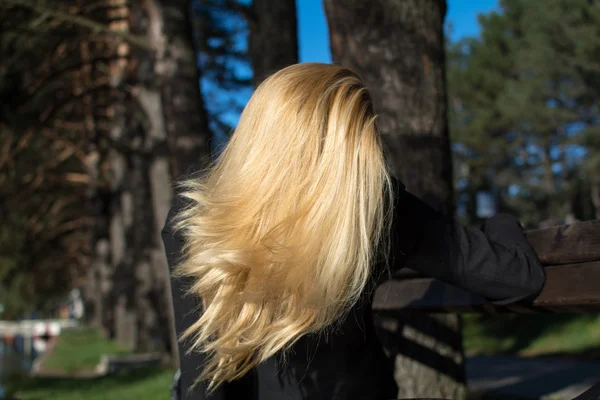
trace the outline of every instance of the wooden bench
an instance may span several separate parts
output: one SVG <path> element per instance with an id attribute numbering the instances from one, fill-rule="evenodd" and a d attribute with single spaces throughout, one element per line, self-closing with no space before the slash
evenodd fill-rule
<path id="1" fill-rule="evenodd" d="M 600 311 L 600 220 L 596 220 L 535 230 L 527 231 L 527 236 L 545 267 L 547 276 L 546 284 L 540 295 L 531 303 L 516 304 L 507 306 L 497 306 L 472 293 L 427 277 L 410 270 L 402 270 L 379 288 L 375 294 L 373 309 L 381 311 L 393 311 L 400 310 L 426 312 L 468 312 L 472 311 L 488 313 L 515 312 L 520 313 L 541 312 L 546 311 L 575 313 Z"/>

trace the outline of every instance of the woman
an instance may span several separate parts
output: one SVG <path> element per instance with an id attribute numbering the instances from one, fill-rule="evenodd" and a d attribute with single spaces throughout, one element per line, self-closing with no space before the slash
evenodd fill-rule
<path id="1" fill-rule="evenodd" d="M 507 303 L 534 297 L 541 289 L 545 280 L 544 270 L 515 218 L 502 214 L 488 220 L 482 231 L 461 226 L 451 218 L 443 216 L 404 190 L 403 184 L 388 176 L 369 95 L 362 81 L 353 72 L 335 65 L 307 63 L 294 65 L 277 72 L 258 87 L 241 115 L 238 127 L 217 162 L 201 176 L 184 181 L 162 233 L 170 267 L 176 271 L 173 292 L 178 333 L 184 338 L 181 342 L 181 395 L 186 399 L 394 399 L 397 392 L 391 367 L 376 336 L 371 315 L 371 302 L 375 287 L 393 271 L 405 266 L 482 295 L 492 301 Z"/>

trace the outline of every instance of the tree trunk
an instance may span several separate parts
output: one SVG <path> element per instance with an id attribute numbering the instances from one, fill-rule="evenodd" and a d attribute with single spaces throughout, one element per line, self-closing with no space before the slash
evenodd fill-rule
<path id="1" fill-rule="evenodd" d="M 140 55 L 141 62 L 137 68 L 139 83 L 135 91 L 143 116 L 147 119 L 145 151 L 149 156 L 148 162 L 140 158 L 140 164 L 148 174 L 139 178 L 149 190 L 145 193 L 146 199 L 152 199 L 151 206 L 145 216 L 151 229 L 146 235 L 153 240 L 149 259 L 137 268 L 148 272 L 140 275 L 154 278 L 159 284 L 146 280 L 147 289 L 144 295 L 151 301 L 145 306 L 149 310 L 153 308 L 168 311 L 168 315 L 159 315 L 162 329 L 157 329 L 149 319 L 145 332 L 152 332 L 153 327 L 162 338 L 168 339 L 173 355 L 177 354 L 177 348 L 169 272 L 159 232 L 167 216 L 172 194 L 170 188 L 171 181 L 181 179 L 190 171 L 205 167 L 211 161 L 210 134 L 207 116 L 200 91 L 200 81 L 192 39 L 188 0 L 143 0 L 134 21 L 140 21 L 135 27 L 144 34 L 154 49 L 152 57 Z M 178 360 L 174 356 L 173 364 L 178 366 Z"/>
<path id="2" fill-rule="evenodd" d="M 134 34 L 145 39 L 151 45 L 151 50 L 134 46 L 115 36 L 106 38 L 99 48 L 114 55 L 102 68 L 93 67 L 98 79 L 111 83 L 105 89 L 94 92 L 94 125 L 93 152 L 98 178 L 96 232 L 97 249 L 88 284 L 88 309 L 92 312 L 90 318 L 108 334 L 130 350 L 143 351 L 163 351 L 171 356 L 172 364 L 178 365 L 176 337 L 168 268 L 160 234 L 172 199 L 171 182 L 182 177 L 191 167 L 205 165 L 210 156 L 208 123 L 200 92 L 195 53 L 188 21 L 188 1 L 146 0 L 133 3 L 113 1 L 111 5 L 92 17 L 110 29 Z"/>
<path id="3" fill-rule="evenodd" d="M 93 258 L 88 275 L 88 281 L 84 292 L 91 301 L 87 303 L 86 314 L 96 328 L 100 328 L 106 336 L 117 339 L 128 348 L 134 349 L 134 340 L 124 340 L 116 335 L 125 331 L 118 325 L 123 316 L 115 306 L 118 300 L 113 295 L 121 290 L 120 285 L 130 285 L 131 283 L 118 274 L 123 272 L 121 263 L 126 250 L 124 236 L 118 229 L 123 220 L 117 191 L 122 187 L 125 172 L 120 153 L 113 148 L 112 141 L 121 141 L 125 128 L 125 116 L 123 96 L 120 90 L 123 83 L 126 58 L 118 55 L 119 40 L 115 38 L 103 38 L 99 40 L 86 40 L 80 44 L 83 61 L 89 62 L 87 88 L 90 92 L 90 102 L 87 96 L 83 99 L 86 104 L 90 129 L 88 155 L 93 181 L 93 194 L 94 240 L 95 244 Z M 97 11 L 85 16 L 108 26 L 120 23 L 103 11 Z M 114 4 L 117 10 L 126 7 L 122 4 Z"/>
<path id="4" fill-rule="evenodd" d="M 164 126 L 171 155 L 171 170 L 174 178 L 179 179 L 186 175 L 190 167 L 205 168 L 211 160 L 211 152 L 210 145 L 211 133 L 208 122 L 208 117 L 201 93 L 200 73 L 197 66 L 195 49 L 193 43 L 193 31 L 189 15 L 190 0 L 144 0 L 145 6 L 152 26 L 150 39 L 156 44 L 156 59 L 154 69 L 157 80 L 154 84 L 160 91 L 161 106 L 164 117 Z"/>
<path id="5" fill-rule="evenodd" d="M 249 20 L 250 30 L 248 48 L 253 70 L 253 83 L 256 88 L 265 78 L 283 68 L 298 62 L 297 20 L 296 15 L 296 0 L 253 0 Z"/>
<path id="6" fill-rule="evenodd" d="M 324 0 L 329 25 L 332 56 L 336 63 L 349 67 L 360 75 L 371 90 L 375 110 L 379 115 L 378 124 L 386 150 L 386 156 L 394 174 L 406 184 L 407 189 L 447 213 L 453 213 L 452 166 L 448 132 L 443 25 L 447 2 L 440 0 Z M 390 354 L 396 357 L 396 378 L 400 398 L 437 397 L 457 399 L 464 398 L 466 393 L 461 333 L 461 321 L 458 315 L 400 315 L 397 319 L 387 320 L 376 318 L 384 345 Z"/>
<path id="7" fill-rule="evenodd" d="M 595 217 L 596 219 L 600 219 L 600 181 L 595 181 L 591 184 L 590 191 L 590 195 L 594 209 Z"/>
<path id="8" fill-rule="evenodd" d="M 556 215 L 554 205 L 554 197 L 556 194 L 554 179 L 553 164 L 551 156 L 551 150 L 550 145 L 545 145 L 543 149 L 543 161 L 542 159 L 544 173 L 543 176 L 543 186 L 545 190 L 546 194 L 547 208 L 547 218 L 551 220 L 556 218 L 560 218 L 560 216 Z"/>

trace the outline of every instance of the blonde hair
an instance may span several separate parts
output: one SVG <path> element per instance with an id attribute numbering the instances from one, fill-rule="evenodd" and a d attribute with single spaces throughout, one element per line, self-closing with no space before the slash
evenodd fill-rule
<path id="1" fill-rule="evenodd" d="M 184 259 L 176 273 L 194 278 L 188 293 L 200 296 L 204 313 L 184 334 L 182 338 L 193 338 L 191 350 L 206 353 L 207 361 L 198 380 L 208 380 L 210 388 L 242 376 L 254 366 L 282 350 L 286 350 L 304 334 L 321 332 L 355 305 L 370 278 L 371 268 L 389 229 L 387 214 L 392 199 L 390 178 L 385 164 L 369 94 L 361 79 L 350 70 L 334 65 L 314 63 L 301 63 L 285 68 L 265 80 L 256 90 L 242 113 L 238 126 L 217 162 L 200 178 L 189 179 L 184 184 L 183 196 L 192 204 L 179 214 L 175 227 L 185 233 Z"/>

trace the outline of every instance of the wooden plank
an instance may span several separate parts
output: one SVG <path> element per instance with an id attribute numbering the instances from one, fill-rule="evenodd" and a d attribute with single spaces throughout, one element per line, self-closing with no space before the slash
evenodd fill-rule
<path id="1" fill-rule="evenodd" d="M 424 278 L 418 278 L 407 280 L 391 280 L 384 283 L 376 290 L 373 302 L 373 310 L 403 310 L 432 312 L 459 311 L 472 311 L 476 308 L 482 306 L 485 302 L 483 298 L 459 288 L 434 279 Z"/>
<path id="2" fill-rule="evenodd" d="M 374 297 L 373 309 L 382 311 L 403 310 L 431 312 L 466 312 L 470 311 L 487 312 L 506 312 L 530 310 L 541 311 L 547 310 L 561 312 L 575 312 L 600 311 L 600 261 L 546 267 L 547 281 L 542 292 L 532 304 L 521 303 L 508 306 L 499 306 L 486 301 L 482 297 L 434 279 L 422 278 L 403 280 L 391 280 L 381 285 L 377 290 Z"/>
<path id="3" fill-rule="evenodd" d="M 582 306 L 600 306 L 600 260 L 595 262 L 549 267 L 546 268 L 547 278 L 546 284 L 542 292 L 534 301 L 534 306 L 546 307 L 563 306 L 561 307 Z"/>
<path id="4" fill-rule="evenodd" d="M 600 260 L 600 220 L 595 220 L 576 223 L 571 225 L 564 225 L 535 230 L 526 231 L 527 238 L 533 246 L 544 265 L 556 265 L 595 261 Z"/>

